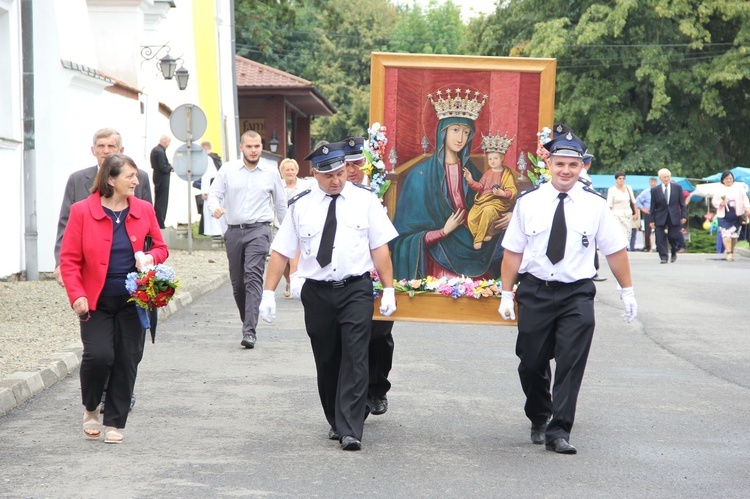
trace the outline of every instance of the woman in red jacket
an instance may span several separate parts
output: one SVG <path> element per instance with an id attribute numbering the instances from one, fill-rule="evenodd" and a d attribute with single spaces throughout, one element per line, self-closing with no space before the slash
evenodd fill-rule
<path id="1" fill-rule="evenodd" d="M 61 248 L 60 267 L 70 304 L 80 319 L 83 352 L 80 374 L 81 389 L 84 408 L 84 434 L 91 439 L 100 437 L 99 406 L 106 382 L 109 377 L 105 403 L 107 408 L 104 418 L 105 443 L 120 443 L 124 439 L 121 431 L 125 426 L 138 366 L 143 354 L 144 336 L 135 307 L 125 287 L 126 275 L 144 266 L 161 263 L 169 256 L 153 208 L 149 203 L 134 197 L 138 170 L 132 159 L 122 154 L 113 154 L 107 158 L 99 170 L 90 197 L 72 205 Z M 153 243 L 145 258 L 136 263 L 135 252 L 143 251 L 146 236 L 151 236 Z"/>

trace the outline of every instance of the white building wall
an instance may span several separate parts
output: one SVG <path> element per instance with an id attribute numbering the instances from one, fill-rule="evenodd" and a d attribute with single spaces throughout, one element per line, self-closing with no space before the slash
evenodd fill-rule
<path id="1" fill-rule="evenodd" d="M 224 143 L 224 161 L 231 161 L 239 158 L 239 152 L 237 126 L 237 111 L 235 107 L 235 101 L 236 83 L 233 72 L 235 58 L 234 49 L 232 42 L 234 26 L 232 24 L 232 2 L 228 0 L 216 0 L 216 7 L 217 13 L 216 17 L 219 58 L 220 87 L 223 122 L 222 130 Z"/>
<path id="2" fill-rule="evenodd" d="M 0 0 L 0 173 L 4 182 L 3 198 L 5 206 L 10 207 L 0 219 L 0 231 L 3 235 L 3 254 L 0 260 L 0 278 L 16 272 L 23 264 L 24 244 L 23 213 L 23 109 L 22 88 L 21 29 L 20 0 Z"/>
<path id="3" fill-rule="evenodd" d="M 171 135 L 168 118 L 159 111 L 159 102 L 173 109 L 183 103 L 197 103 L 197 82 L 195 74 L 192 8 L 190 0 L 176 0 L 174 9 L 170 2 L 157 0 L 39 0 L 34 3 L 35 89 L 34 93 L 36 154 L 36 209 L 38 229 L 38 270 L 42 273 L 54 271 L 54 248 L 59 211 L 67 178 L 74 171 L 93 165 L 95 161 L 91 151 L 93 133 L 100 128 L 114 128 L 121 133 L 126 154 L 132 157 L 138 166 L 151 174 L 149 155 L 163 133 Z M 6 199 L 13 208 L 11 216 L 1 217 L 0 228 L 7 238 L 0 264 L 0 278 L 25 270 L 24 215 L 22 72 L 20 32 L 20 0 L 0 0 L 0 165 L 6 185 Z M 142 46 L 168 44 L 174 57 L 182 57 L 184 66 L 193 74 L 186 91 L 179 91 L 175 80 L 165 81 L 158 71 L 155 60 L 145 61 L 141 54 Z M 192 197 L 188 198 L 187 183 L 174 175 L 171 180 L 170 201 L 166 221 L 168 226 L 187 222 L 189 208 L 194 222 L 198 217 Z M 90 70 L 118 80 L 132 90 L 113 92 L 112 79 L 91 77 Z M 171 158 L 181 142 L 174 139 L 167 155 Z M 222 43 L 222 56 L 232 61 L 226 45 Z M 64 66 L 62 61 L 72 61 L 77 69 Z M 233 86 L 222 84 L 232 98 Z M 230 0 L 218 0 L 226 9 Z M 222 62 L 222 79 L 226 67 Z"/>

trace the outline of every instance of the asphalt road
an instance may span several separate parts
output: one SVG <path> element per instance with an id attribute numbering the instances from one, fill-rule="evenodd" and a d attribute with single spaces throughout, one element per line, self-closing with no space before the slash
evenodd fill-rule
<path id="1" fill-rule="evenodd" d="M 516 367 L 514 328 L 398 323 L 394 329 L 396 347 L 389 412 L 367 419 L 362 452 L 343 452 L 326 437 L 328 429 L 317 397 L 314 366 L 299 303 L 278 295 L 279 310 L 274 325 L 261 324 L 256 349 L 242 350 L 239 319 L 227 284 L 161 323 L 156 345 L 147 344 L 136 387 L 137 403 L 125 431 L 125 443 L 116 447 L 83 438 L 78 376 L 71 376 L 0 419 L 0 497 L 235 497 L 262 496 L 321 497 L 749 497 L 750 491 L 750 435 L 746 425 L 750 404 L 750 344 L 746 300 L 750 260 L 742 258 L 733 263 L 715 260 L 713 255 L 681 255 L 676 264 L 660 265 L 656 255 L 637 253 L 631 256 L 640 316 L 632 325 L 622 322 L 618 295 L 612 278 L 598 284 L 597 327 L 571 440 L 580 452 L 574 456 L 556 455 L 530 443 Z"/>

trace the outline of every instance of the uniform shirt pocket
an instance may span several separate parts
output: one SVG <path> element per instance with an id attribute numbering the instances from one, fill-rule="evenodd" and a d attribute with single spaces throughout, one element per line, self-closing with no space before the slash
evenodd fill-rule
<path id="1" fill-rule="evenodd" d="M 532 215 L 526 221 L 521 231 L 527 236 L 528 240 L 527 248 L 531 253 L 532 257 L 546 253 L 547 246 L 549 238 L 549 234 L 551 221 L 546 217 Z"/>
<path id="2" fill-rule="evenodd" d="M 309 256 L 313 252 L 314 244 L 318 244 L 321 237 L 322 227 L 320 224 L 309 224 L 301 223 L 298 227 L 298 234 L 300 242 L 300 251 Z"/>
<path id="3" fill-rule="evenodd" d="M 595 244 L 596 228 L 596 224 L 591 220 L 577 220 L 569 224 L 568 229 L 569 233 L 568 235 L 569 247 L 578 252 L 584 252 Z"/>
<path id="4" fill-rule="evenodd" d="M 340 232 L 344 239 L 343 240 L 348 247 L 348 251 L 369 251 L 369 244 L 368 246 L 370 225 L 369 220 L 361 214 L 354 214 L 343 219 L 341 223 L 342 227 Z"/>

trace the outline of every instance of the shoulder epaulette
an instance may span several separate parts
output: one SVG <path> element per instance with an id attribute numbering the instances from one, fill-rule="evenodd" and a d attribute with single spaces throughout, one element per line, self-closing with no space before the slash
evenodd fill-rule
<path id="1" fill-rule="evenodd" d="M 586 186 L 590 186 L 592 185 L 592 181 L 579 177 L 578 180 L 580 182 Z"/>
<path id="2" fill-rule="evenodd" d="M 538 184 L 533 187 L 526 190 L 517 195 L 516 199 L 518 200 L 519 199 L 523 196 L 536 190 L 540 187 L 541 184 Z"/>
<path id="3" fill-rule="evenodd" d="M 307 190 L 301 192 L 289 199 L 288 203 L 288 207 L 290 206 L 302 197 L 310 193 L 312 189 L 305 189 Z"/>
<path id="4" fill-rule="evenodd" d="M 372 188 L 363 184 L 355 182 L 351 182 L 353 185 L 362 189 L 364 189 L 372 193 L 375 193 L 375 190 Z"/>
<path id="5" fill-rule="evenodd" d="M 599 192 L 589 185 L 584 185 L 583 190 L 590 193 L 594 194 L 606 200 L 606 196 L 605 196 Z"/>

